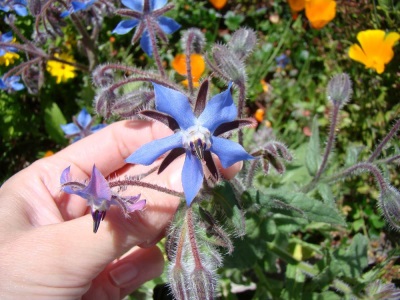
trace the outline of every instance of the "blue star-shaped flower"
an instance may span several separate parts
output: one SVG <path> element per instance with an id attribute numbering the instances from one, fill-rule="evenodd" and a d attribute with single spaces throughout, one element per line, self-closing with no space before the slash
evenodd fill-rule
<path id="1" fill-rule="evenodd" d="M 66 17 L 71 14 L 74 13 L 85 10 L 89 9 L 91 6 L 97 2 L 97 0 L 90 0 L 86 1 L 81 1 L 83 2 L 73 1 L 71 3 L 71 7 L 66 11 L 62 12 L 60 16 L 63 18 Z"/>
<path id="2" fill-rule="evenodd" d="M 19 91 L 23 89 L 24 89 L 24 85 L 18 81 L 20 81 L 20 76 L 11 76 L 4 79 L 5 78 L 0 78 L 0 89 L 3 90 L 10 92 L 15 91 Z"/>
<path id="3" fill-rule="evenodd" d="M 281 54 L 281 55 L 275 58 L 276 64 L 277 62 L 278 67 L 282 68 L 282 69 L 286 67 L 286 65 L 288 65 L 290 61 L 290 59 L 287 55 L 283 54 Z"/>
<path id="4" fill-rule="evenodd" d="M 28 14 L 27 7 L 26 9 L 27 2 L 24 0 L 0 0 L 0 10 L 5 11 L 3 12 L 8 12 L 12 10 L 14 10 L 18 16 L 27 16 Z"/>
<path id="5" fill-rule="evenodd" d="M 159 173 L 165 169 L 173 160 L 182 154 L 186 154 L 185 160 L 182 172 L 182 183 L 188 207 L 201 188 L 204 176 L 203 165 L 207 168 L 213 178 L 218 180 L 219 175 L 214 163 L 211 153 L 217 154 L 223 167 L 226 168 L 239 161 L 254 158 L 246 152 L 242 146 L 235 142 L 226 139 L 218 136 L 234 129 L 254 124 L 254 120 L 247 119 L 237 120 L 237 109 L 233 101 L 230 88 L 212 98 L 205 104 L 209 81 L 205 81 L 200 88 L 195 107 L 193 112 L 187 97 L 178 91 L 153 83 L 155 91 L 155 102 L 157 111 L 142 111 L 141 114 L 162 122 L 176 132 L 172 135 L 146 144 L 140 148 L 126 159 L 127 163 L 150 165 L 161 155 L 172 149 L 160 166 Z"/>
<path id="6" fill-rule="evenodd" d="M 168 41 L 166 34 L 171 34 L 178 30 L 181 26 L 171 18 L 161 16 L 166 12 L 172 9 L 174 5 L 166 5 L 167 0 L 122 0 L 121 2 L 130 9 L 118 9 L 115 13 L 133 18 L 134 19 L 121 21 L 113 31 L 113 33 L 122 35 L 127 33 L 136 27 L 135 33 L 132 39 L 132 43 L 135 43 L 141 36 L 140 45 L 147 55 L 152 56 L 153 49 L 148 28 L 154 32 L 164 41 Z"/>
<path id="7" fill-rule="evenodd" d="M 91 212 L 93 219 L 93 231 L 96 233 L 102 220 L 104 220 L 107 211 L 111 205 L 116 205 L 120 207 L 126 215 L 136 210 L 142 210 L 146 204 L 146 200 L 140 200 L 140 195 L 132 197 L 123 197 L 113 194 L 107 181 L 98 169 L 94 166 L 93 166 L 91 178 L 87 185 L 77 182 L 71 180 L 70 171 L 70 167 L 66 168 L 62 173 L 60 180 L 62 190 L 69 194 L 75 194 L 87 200 L 87 205 L 91 207 Z"/>
<path id="8" fill-rule="evenodd" d="M 65 125 L 60 125 L 62 129 L 66 135 L 66 138 L 73 138 L 73 142 L 74 142 L 91 134 L 105 127 L 107 124 L 100 124 L 92 126 L 93 119 L 84 107 L 79 113 L 77 118 L 73 117 L 73 122 Z"/>
<path id="9" fill-rule="evenodd" d="M 13 39 L 13 36 L 11 31 L 3 34 L 0 34 L 0 42 L 3 43 L 11 43 Z M 2 46 L 0 49 L 0 57 L 4 55 L 8 52 L 14 52 L 18 51 L 14 47 Z"/>

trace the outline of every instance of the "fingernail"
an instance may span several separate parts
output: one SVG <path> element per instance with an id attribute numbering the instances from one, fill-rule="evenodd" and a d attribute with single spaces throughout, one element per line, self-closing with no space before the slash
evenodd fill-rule
<path id="1" fill-rule="evenodd" d="M 138 270 L 136 266 L 134 264 L 130 263 L 126 263 L 121 265 L 110 271 L 109 275 L 116 286 L 120 287 L 125 285 L 129 283 L 136 278 L 138 274 Z"/>

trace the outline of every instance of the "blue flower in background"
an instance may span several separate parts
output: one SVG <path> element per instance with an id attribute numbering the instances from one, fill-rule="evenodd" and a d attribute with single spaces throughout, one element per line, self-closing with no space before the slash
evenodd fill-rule
<path id="1" fill-rule="evenodd" d="M 205 86 L 204 82 L 200 89 L 194 113 L 187 97 L 178 91 L 170 89 L 154 83 L 156 111 L 141 111 L 142 115 L 153 118 L 166 124 L 176 132 L 172 135 L 149 143 L 144 145 L 126 159 L 127 163 L 150 165 L 161 155 L 172 149 L 160 166 L 159 173 L 163 170 L 176 158 L 182 154 L 186 154 L 185 160 L 182 172 L 182 183 L 188 207 L 201 188 L 204 176 L 203 165 L 205 165 L 214 177 L 218 177 L 217 172 L 211 153 L 217 154 L 223 167 L 226 168 L 239 161 L 254 158 L 246 152 L 242 146 L 237 143 L 218 136 L 231 130 L 247 125 L 253 124 L 253 121 L 245 120 L 235 120 L 237 116 L 237 110 L 232 98 L 230 87 L 225 91 L 215 96 L 205 105 L 208 86 L 208 81 Z"/>
<path id="2" fill-rule="evenodd" d="M 25 88 L 23 84 L 19 82 L 20 80 L 20 76 L 9 76 L 11 77 L 1 78 L 0 79 L 0 89 L 3 90 L 10 92 L 15 91 L 19 91 Z"/>
<path id="3" fill-rule="evenodd" d="M 27 7 L 26 9 L 27 3 L 25 0 L 0 0 L 0 10 L 5 11 L 3 12 L 15 11 L 17 15 L 22 16 L 27 16 L 28 14 Z"/>
<path id="4" fill-rule="evenodd" d="M 167 41 L 168 39 L 166 34 L 171 34 L 178 30 L 181 26 L 171 18 L 161 16 L 166 12 L 172 9 L 174 5 L 166 5 L 167 0 L 123 0 L 120 2 L 130 9 L 118 9 L 115 13 L 132 18 L 134 19 L 121 21 L 112 32 L 121 35 L 129 32 L 136 27 L 135 33 L 132 39 L 132 43 L 135 43 L 140 37 L 140 46 L 147 55 L 152 56 L 153 50 L 148 28 L 151 28 L 153 34 L 156 33 L 162 40 Z"/>
<path id="5" fill-rule="evenodd" d="M 66 17 L 71 14 L 74 13 L 81 11 L 87 10 L 89 8 L 95 3 L 98 1 L 96 0 L 91 0 L 87 1 L 80 2 L 76 1 L 72 1 L 71 3 L 71 7 L 69 9 L 69 10 L 62 12 L 60 16 L 63 18 Z"/>
<path id="6" fill-rule="evenodd" d="M 62 173 L 60 180 L 62 190 L 69 194 L 75 194 L 87 200 L 87 206 L 91 206 L 91 212 L 93 219 L 93 231 L 96 233 L 102 220 L 104 220 L 107 211 L 111 205 L 116 205 L 120 207 L 126 215 L 136 210 L 142 210 L 146 204 L 146 200 L 140 200 L 140 195 L 132 197 L 122 197 L 113 194 L 108 182 L 98 169 L 93 165 L 92 174 L 89 182 L 85 184 L 74 181 L 71 180 L 70 171 L 70 167 L 66 168 Z"/>
<path id="7" fill-rule="evenodd" d="M 277 63 L 278 67 L 283 68 L 284 68 L 289 64 L 290 60 L 288 56 L 284 54 L 281 54 L 281 55 L 275 58 L 275 59 Z"/>
<path id="8" fill-rule="evenodd" d="M 66 138 L 73 138 L 73 142 L 74 142 L 91 134 L 105 127 L 107 124 L 100 124 L 92 126 L 93 120 L 92 118 L 85 108 L 80 111 L 77 117 L 73 117 L 73 122 L 65 125 L 60 125 L 62 129 L 66 135 Z"/>
<path id="9" fill-rule="evenodd" d="M 13 36 L 11 31 L 3 34 L 0 34 L 0 42 L 3 43 L 11 43 L 13 39 Z M 0 48 L 0 57 L 5 55 L 5 53 L 10 52 L 17 52 L 16 48 L 13 47 L 3 46 L 1 47 Z"/>

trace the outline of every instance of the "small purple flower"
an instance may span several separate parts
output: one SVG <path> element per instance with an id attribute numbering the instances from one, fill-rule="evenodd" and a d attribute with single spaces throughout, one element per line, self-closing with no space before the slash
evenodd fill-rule
<path id="1" fill-rule="evenodd" d="M 73 142 L 74 142 L 83 138 L 105 127 L 107 124 L 100 124 L 92 126 L 93 119 L 84 107 L 80 112 L 77 117 L 73 117 L 73 122 L 65 125 L 60 125 L 62 129 L 66 135 L 66 138 L 73 138 Z"/>
<path id="2" fill-rule="evenodd" d="M 62 12 L 60 16 L 63 18 L 69 16 L 70 14 L 89 9 L 91 6 L 97 2 L 97 0 L 91 0 L 87 1 L 81 1 L 83 2 L 73 1 L 71 3 L 71 7 L 66 11 Z"/>
<path id="3" fill-rule="evenodd" d="M 290 61 L 289 57 L 284 54 L 281 54 L 281 55 L 275 58 L 276 64 L 277 62 L 278 67 L 282 68 L 282 69 L 286 67 L 286 65 L 288 65 Z"/>
<path id="4" fill-rule="evenodd" d="M 162 40 L 167 41 L 166 34 L 171 34 L 178 30 L 181 26 L 171 18 L 161 16 L 166 12 L 172 9 L 174 5 L 166 5 L 167 0 L 123 0 L 120 2 L 130 9 L 118 9 L 115 13 L 132 18 L 134 19 L 121 21 L 112 32 L 121 35 L 129 32 L 136 27 L 135 33 L 132 39 L 132 43 L 135 43 L 141 36 L 140 45 L 147 55 L 152 56 L 153 50 L 149 32 L 149 28 L 159 36 Z"/>
<path id="5" fill-rule="evenodd" d="M 169 126 L 176 133 L 162 139 L 156 140 L 144 145 L 126 159 L 127 163 L 150 165 L 161 155 L 168 151 L 172 150 L 166 157 L 160 166 L 159 173 L 163 171 L 174 159 L 183 154 L 186 156 L 182 172 L 182 183 L 188 207 L 201 188 L 204 175 L 203 166 L 205 166 L 214 179 L 218 180 L 219 175 L 211 153 L 217 154 L 223 167 L 226 168 L 239 161 L 253 159 L 240 144 L 218 136 L 229 131 L 254 124 L 254 120 L 248 119 L 236 120 L 237 114 L 237 109 L 233 101 L 229 85 L 227 90 L 213 97 L 205 105 L 208 86 L 208 81 L 204 81 L 199 91 L 194 112 L 187 97 L 178 91 L 153 83 L 155 92 L 155 102 L 157 111 L 141 111 L 142 115 L 158 120 Z"/>
<path id="6" fill-rule="evenodd" d="M 27 7 L 26 9 L 27 3 L 25 0 L 0 0 L 0 10 L 7 12 L 14 10 L 18 16 L 27 16 L 28 14 Z"/>
<path id="7" fill-rule="evenodd" d="M 125 214 L 127 214 L 137 210 L 142 210 L 146 204 L 146 200 L 140 200 L 140 194 L 132 197 L 122 197 L 113 193 L 106 179 L 97 168 L 93 165 L 92 175 L 87 185 L 82 183 L 72 181 L 70 174 L 70 167 L 67 167 L 62 173 L 60 180 L 62 190 L 69 194 L 75 194 L 87 200 L 87 206 L 91 206 L 91 212 L 93 219 L 93 230 L 95 234 L 100 226 L 100 222 L 105 218 L 107 210 L 113 205 L 115 205 L 121 208 Z"/>
<path id="8" fill-rule="evenodd" d="M 3 34 L 0 34 L 0 42 L 3 43 L 11 43 L 13 39 L 12 33 L 11 31 Z M 4 55 L 8 52 L 14 52 L 18 51 L 14 47 L 2 46 L 0 49 L 0 57 Z"/>
<path id="9" fill-rule="evenodd" d="M 9 76 L 11 77 L 1 78 L 0 79 L 0 89 L 8 92 L 19 91 L 25 88 L 23 84 L 19 82 L 20 80 L 20 76 Z"/>

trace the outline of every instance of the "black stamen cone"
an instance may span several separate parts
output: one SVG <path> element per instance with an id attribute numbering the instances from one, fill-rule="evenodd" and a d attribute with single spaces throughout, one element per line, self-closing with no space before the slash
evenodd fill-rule
<path id="1" fill-rule="evenodd" d="M 102 211 L 97 210 L 93 212 L 92 211 L 93 223 L 93 232 L 95 233 L 97 232 L 100 225 L 100 222 L 104 219 L 106 215 L 106 211 Z"/>

